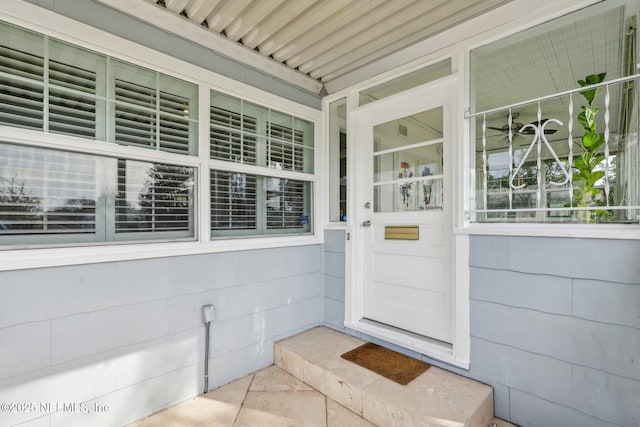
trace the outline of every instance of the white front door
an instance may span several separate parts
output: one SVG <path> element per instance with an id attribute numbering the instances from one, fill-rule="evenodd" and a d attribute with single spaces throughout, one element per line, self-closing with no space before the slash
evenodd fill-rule
<path id="1" fill-rule="evenodd" d="M 446 86 L 424 92 L 423 96 L 400 96 L 363 108 L 358 113 L 360 134 L 357 138 L 358 165 L 361 172 L 357 174 L 358 230 L 361 286 L 362 294 L 362 319 L 446 343 L 452 343 L 453 245 L 452 178 L 453 152 L 451 107 L 452 91 Z"/>

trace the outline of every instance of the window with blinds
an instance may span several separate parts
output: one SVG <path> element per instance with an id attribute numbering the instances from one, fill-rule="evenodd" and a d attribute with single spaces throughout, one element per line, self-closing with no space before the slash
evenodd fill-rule
<path id="1" fill-rule="evenodd" d="M 234 164 L 233 170 L 224 170 L 219 161 L 211 171 L 210 189 L 211 199 L 211 230 L 212 237 L 311 233 L 311 175 L 308 181 L 299 179 L 301 174 L 313 174 L 313 123 L 222 93 L 211 91 L 210 118 L 210 158 Z M 244 173 L 239 172 L 237 168 L 244 169 L 248 170 Z M 275 177 L 273 170 L 279 173 Z"/>
<path id="2" fill-rule="evenodd" d="M 57 234 L 94 234 L 96 230 L 96 206 L 98 198 L 98 192 L 96 176 L 96 159 L 91 156 L 0 143 L 0 239 L 6 236 Z"/>
<path id="3" fill-rule="evenodd" d="M 310 220 L 311 174 L 308 181 L 300 178 L 300 173 L 313 173 L 313 123 L 219 92 L 211 91 L 210 118 L 210 158 L 234 164 L 233 170 L 224 170 L 219 161 L 211 171 L 210 189 L 211 199 L 211 231 L 213 237 L 307 233 L 311 232 Z M 248 170 L 244 173 L 239 172 L 237 168 L 244 169 Z M 272 172 L 278 170 L 277 176 Z"/>
<path id="4" fill-rule="evenodd" d="M 237 234 L 244 232 L 248 234 L 258 231 L 257 222 L 257 176 L 231 172 L 211 170 L 211 230 L 222 233 L 233 231 Z"/>
<path id="5" fill-rule="evenodd" d="M 247 164 L 256 165 L 257 120 L 255 118 L 214 106 L 210 106 L 210 113 L 211 120 L 210 131 L 210 155 L 212 159 L 224 160 Z"/>
<path id="6" fill-rule="evenodd" d="M 30 244 L 101 242 L 106 241 L 190 238 L 194 238 L 194 168 L 189 167 L 96 156 L 10 144 L 0 143 L 0 246 Z"/>
<path id="7" fill-rule="evenodd" d="M 196 152 L 191 143 L 191 124 L 189 119 L 190 107 L 190 102 L 189 98 L 165 92 L 152 88 L 118 79 L 115 79 L 115 94 L 117 102 L 115 106 L 115 141 L 121 144 L 149 148 L 156 148 L 163 151 L 185 154 Z"/>
<path id="8" fill-rule="evenodd" d="M 309 218 L 308 214 L 310 186 L 308 182 L 279 178 L 270 178 L 266 178 L 266 229 L 270 231 L 293 232 L 305 232 L 310 231 Z"/>
<path id="9" fill-rule="evenodd" d="M 32 53 L 8 46 L 0 41 L 0 124 L 5 125 L 31 129 L 42 130 L 44 125 L 44 96 L 43 89 L 44 63 L 41 52 Z"/>
<path id="10" fill-rule="evenodd" d="M 211 170 L 211 228 L 213 237 L 306 233 L 311 231 L 309 215 L 311 184 L 307 182 L 270 176 L 264 176 L 215 170 Z"/>
<path id="11" fill-rule="evenodd" d="M 109 142 L 187 155 L 197 155 L 197 85 L 150 70 L 110 58 L 103 55 L 27 31 L 11 25 L 0 23 L 0 32 L 8 35 L 0 40 L 0 124 Z"/>
<path id="12" fill-rule="evenodd" d="M 303 149 L 304 135 L 302 131 L 271 123 L 267 123 L 270 136 L 267 151 L 267 163 L 272 167 L 280 169 L 304 172 L 304 153 Z"/>
<path id="13" fill-rule="evenodd" d="M 177 156 L 174 166 L 151 160 L 156 155 L 147 151 L 144 161 L 137 160 L 135 151 L 113 145 L 114 152 L 110 158 L 85 154 L 83 140 L 94 140 L 183 155 L 197 155 L 198 101 L 197 85 L 8 24 L 0 22 L 0 119 L 0 126 L 15 127 L 71 137 L 61 150 L 56 150 L 57 139 L 52 141 L 52 149 L 0 142 L 0 249 L 47 244 L 86 243 L 156 239 L 195 239 L 195 168 Z"/>
<path id="14" fill-rule="evenodd" d="M 115 229 L 116 233 L 133 232 L 187 232 L 192 229 L 192 217 L 194 176 L 192 168 L 119 159 L 117 173 L 116 214 Z"/>

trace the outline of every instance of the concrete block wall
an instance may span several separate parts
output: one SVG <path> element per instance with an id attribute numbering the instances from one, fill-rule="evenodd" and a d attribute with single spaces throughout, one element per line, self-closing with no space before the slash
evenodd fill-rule
<path id="1" fill-rule="evenodd" d="M 4 296 L 0 300 L 0 401 L 23 405 L 22 409 L 0 411 L 0 426 L 11 426 L 23 423 L 30 426 L 108 426 L 123 425 L 175 403 L 202 393 L 203 383 L 205 332 L 201 314 L 201 305 L 215 304 L 216 317 L 211 329 L 210 356 L 210 388 L 216 387 L 273 363 L 273 345 L 275 341 L 320 324 L 322 302 L 321 249 L 319 245 L 297 247 L 244 251 L 4 272 L 0 272 L 0 287 Z"/>
<path id="2" fill-rule="evenodd" d="M 640 241 L 591 239 L 471 236 L 470 266 L 471 328 L 471 364 L 469 370 L 460 369 L 344 327 L 344 276 L 333 269 L 330 274 L 326 264 L 340 255 L 339 241 L 344 241 L 344 231 L 326 231 L 325 236 L 325 279 L 323 321 L 324 325 L 382 345 L 493 386 L 496 416 L 523 426 L 640 426 Z"/>

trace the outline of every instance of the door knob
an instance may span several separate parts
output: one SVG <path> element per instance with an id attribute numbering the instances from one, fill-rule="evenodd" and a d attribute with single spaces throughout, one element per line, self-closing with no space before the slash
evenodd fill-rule
<path id="1" fill-rule="evenodd" d="M 371 202 L 367 202 L 364 204 L 364 208 L 366 209 L 370 209 L 371 207 Z"/>
<path id="2" fill-rule="evenodd" d="M 371 225 L 371 221 L 369 220 L 367 220 L 361 223 L 362 227 L 370 227 Z"/>

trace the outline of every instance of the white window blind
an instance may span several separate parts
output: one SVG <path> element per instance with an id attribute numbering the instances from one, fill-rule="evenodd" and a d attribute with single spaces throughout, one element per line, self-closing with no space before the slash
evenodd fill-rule
<path id="1" fill-rule="evenodd" d="M 276 167 L 280 169 L 298 171 L 304 171 L 304 153 L 303 149 L 304 137 L 304 133 L 299 130 L 293 130 L 292 128 L 271 123 L 268 123 L 270 137 L 267 153 L 267 163 L 272 167 Z"/>
<path id="2" fill-rule="evenodd" d="M 44 100 L 43 83 L 44 77 L 43 38 L 34 34 L 22 31 L 11 26 L 2 26 L 1 30 L 4 36 L 0 41 L 0 124 L 33 129 L 42 130 L 44 125 Z"/>
<path id="3" fill-rule="evenodd" d="M 49 61 L 49 131 L 92 139 L 96 139 L 96 72 L 54 61 Z M 61 89 L 62 87 L 73 90 L 73 92 Z"/>
<path id="4" fill-rule="evenodd" d="M 257 181 L 256 176 L 231 172 L 211 170 L 211 231 L 244 230 L 257 230 Z"/>
<path id="5" fill-rule="evenodd" d="M 193 150 L 190 146 L 190 141 L 189 98 L 160 91 L 155 88 L 148 87 L 116 78 L 115 83 L 116 104 L 115 109 L 115 142 L 122 144 L 150 148 L 158 147 L 159 150 L 184 154 L 188 154 Z"/>
<path id="6" fill-rule="evenodd" d="M 252 117 L 218 107 L 212 105 L 210 109 L 211 126 L 210 137 L 210 154 L 212 159 L 224 160 L 256 165 L 256 160 L 257 120 Z"/>

